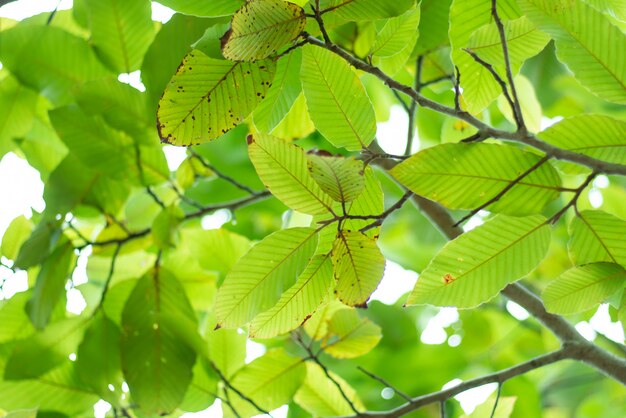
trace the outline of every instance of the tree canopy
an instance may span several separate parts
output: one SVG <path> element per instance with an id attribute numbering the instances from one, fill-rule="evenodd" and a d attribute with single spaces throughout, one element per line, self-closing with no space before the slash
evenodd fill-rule
<path id="1" fill-rule="evenodd" d="M 592 337 L 578 330 L 600 311 L 622 331 L 626 313 L 626 6 L 619 0 L 160 0 L 176 12 L 164 25 L 153 21 L 148 0 L 74 0 L 72 9 L 37 15 L 19 22 L 0 17 L 0 156 L 14 152 L 38 171 L 44 184 L 45 211 L 15 218 L 1 238 L 1 269 L 12 272 L 0 285 L 26 273 L 29 289 L 0 300 L 0 417 L 90 417 L 97 402 L 108 402 L 110 417 L 180 416 L 219 404 L 225 417 L 251 417 L 287 405 L 287 417 L 617 417 L 626 416 L 626 346 L 598 328 Z M 376 289 L 397 287 L 411 275 L 394 275 L 400 267 L 420 274 L 413 289 L 392 304 L 371 298 Z M 486 384 L 494 384 L 494 393 L 468 416 L 455 397 Z M 408 128 L 390 141 L 381 140 L 397 107 L 406 112 Z M 173 171 L 168 167 L 163 145 L 186 147 L 185 160 Z M 68 291 L 80 291 L 86 307 L 77 313 L 66 302 Z M 261 344 L 263 355 L 246 362 L 250 342 Z M 75 271 L 86 262 L 86 280 L 77 281 Z M 134 87 L 121 81 L 138 74 L 142 84 Z"/>

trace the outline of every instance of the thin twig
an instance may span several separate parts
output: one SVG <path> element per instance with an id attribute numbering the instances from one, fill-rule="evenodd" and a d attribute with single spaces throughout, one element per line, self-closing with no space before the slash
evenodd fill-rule
<path id="1" fill-rule="evenodd" d="M 507 86 L 505 82 L 496 71 L 492 65 L 481 58 L 474 52 L 471 49 L 466 48 L 462 49 L 471 56 L 475 61 L 481 65 L 490 72 L 492 76 L 499 85 L 513 113 L 517 122 L 516 107 L 514 102 L 510 94 L 509 94 Z"/>
<path id="2" fill-rule="evenodd" d="M 455 69 L 454 86 L 453 84 L 455 94 L 454 99 L 455 111 L 460 112 L 461 110 L 460 100 L 461 92 L 460 87 L 461 75 L 458 66 L 455 65 Z"/>
<path id="3" fill-rule="evenodd" d="M 492 204 L 498 201 L 510 190 L 518 184 L 526 177 L 539 168 L 543 164 L 551 158 L 549 156 L 545 156 L 539 160 L 532 166 L 512 181 L 497 194 L 493 197 L 473 210 L 468 214 L 455 223 L 454 226 L 458 226 L 474 216 L 480 211 L 486 208 Z"/>
<path id="4" fill-rule="evenodd" d="M 94 315 L 103 307 L 108 290 L 110 286 L 111 281 L 113 277 L 115 268 L 116 261 L 122 247 L 122 243 L 118 243 L 116 247 L 112 256 L 109 270 L 104 286 L 100 301 L 97 307 L 94 311 Z"/>
<path id="5" fill-rule="evenodd" d="M 237 188 L 246 192 L 252 195 L 257 195 L 263 192 L 258 192 L 247 186 L 241 183 L 232 177 L 227 175 L 218 169 L 207 161 L 198 153 L 194 150 L 188 147 L 188 150 L 192 156 L 196 159 L 206 168 L 212 171 L 219 178 L 223 179 Z"/>
<path id="6" fill-rule="evenodd" d="M 575 207 L 580 196 L 582 192 L 593 180 L 598 174 L 597 172 L 592 172 L 578 188 L 574 191 L 574 195 L 566 205 L 549 219 L 547 223 L 554 224 L 558 222 L 558 221 L 569 208 L 573 206 Z"/>
<path id="7" fill-rule="evenodd" d="M 497 408 L 501 394 L 503 383 L 499 381 L 496 394 L 496 398 L 494 403 L 493 408 L 490 415 L 490 418 L 494 418 Z"/>
<path id="8" fill-rule="evenodd" d="M 408 121 L 407 138 L 406 145 L 404 153 L 407 156 L 411 154 L 414 136 L 415 115 L 417 103 L 413 100 L 410 105 L 408 111 Z M 413 87 L 416 92 L 421 92 L 422 86 L 421 79 L 424 55 L 418 55 L 416 62 L 416 71 L 414 83 L 414 87 Z"/>
<path id="9" fill-rule="evenodd" d="M 156 194 L 152 189 L 150 186 L 146 186 L 146 192 L 151 196 L 155 203 L 157 203 L 161 208 L 165 209 L 165 205 L 163 202 Z"/>
<path id="10" fill-rule="evenodd" d="M 211 360 L 210 365 L 216 372 L 226 387 L 236 393 L 238 396 L 258 410 L 258 411 L 271 417 L 272 417 L 269 411 L 261 407 L 253 400 L 234 387 L 226 377 L 216 365 Z"/>
<path id="11" fill-rule="evenodd" d="M 384 379 L 368 371 L 360 366 L 357 366 L 357 369 L 365 374 L 371 378 L 381 383 L 386 387 L 390 387 L 393 391 L 406 400 L 410 402 L 412 401 L 412 398 L 407 394 L 402 391 L 401 391 Z"/>
<path id="12" fill-rule="evenodd" d="M 332 44 L 329 36 L 325 28 L 322 16 L 323 12 L 320 11 L 320 0 L 315 0 L 315 6 L 311 6 L 314 13 L 314 17 L 319 27 L 321 33 L 326 44 Z"/>

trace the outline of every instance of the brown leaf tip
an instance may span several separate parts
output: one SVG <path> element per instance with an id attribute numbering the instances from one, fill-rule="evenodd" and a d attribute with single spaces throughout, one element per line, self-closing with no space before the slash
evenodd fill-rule
<path id="1" fill-rule="evenodd" d="M 367 301 L 360 304 L 355 304 L 354 306 L 355 308 L 366 309 L 368 308 L 367 302 Z"/>
<path id="2" fill-rule="evenodd" d="M 213 330 L 215 331 L 221 329 L 222 327 L 219 323 L 217 324 L 216 325 Z"/>

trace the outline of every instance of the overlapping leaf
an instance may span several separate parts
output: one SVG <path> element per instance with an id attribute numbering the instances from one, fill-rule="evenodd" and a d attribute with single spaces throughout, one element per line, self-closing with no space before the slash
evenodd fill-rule
<path id="1" fill-rule="evenodd" d="M 338 233 L 333 246 L 332 257 L 336 282 L 335 292 L 338 298 L 344 303 L 351 306 L 357 306 L 364 305 L 381 280 L 384 272 L 385 264 L 385 259 L 377 245 L 375 240 L 360 232 L 344 230 Z"/>
<path id="2" fill-rule="evenodd" d="M 13 140 L 25 135 L 33 124 L 38 96 L 35 92 L 21 85 L 14 77 L 8 75 L 0 80 L 0 156 L 13 149 L 14 145 Z"/>
<path id="3" fill-rule="evenodd" d="M 320 7 L 325 14 L 329 13 L 340 17 L 347 20 L 361 21 L 388 18 L 400 15 L 408 10 L 415 4 L 415 0 L 377 1 L 379 0 L 321 0 Z"/>
<path id="4" fill-rule="evenodd" d="M 180 339 L 176 318 L 181 317 L 195 324 L 195 315 L 182 287 L 175 277 L 162 268 L 147 274 L 139 280 L 126 302 L 122 317 L 121 359 L 125 377 L 134 400 L 146 413 L 162 414 L 171 412 L 181 403 L 192 377 L 192 368 L 195 362 L 195 351 Z"/>
<path id="5" fill-rule="evenodd" d="M 375 55 L 381 57 L 390 57 L 399 53 L 409 45 L 414 44 L 418 37 L 418 27 L 420 20 L 420 9 L 416 8 L 407 12 L 400 16 L 388 20 L 378 34 L 370 51 L 370 55 Z"/>
<path id="6" fill-rule="evenodd" d="M 579 312 L 595 307 L 626 284 L 626 270 L 618 264 L 608 263 L 592 263 L 568 270 L 548 285 L 542 294 L 542 298 L 549 312 L 561 314 L 571 314 Z"/>
<path id="7" fill-rule="evenodd" d="M 307 265 L 317 246 L 317 236 L 315 230 L 311 228 L 292 228 L 278 231 L 268 236 L 254 247 L 240 259 L 227 276 L 224 282 L 218 291 L 215 311 L 219 327 L 231 328 L 241 326 L 253 319 L 256 315 L 270 308 L 278 302 L 283 292 L 293 285 L 296 279 Z"/>
<path id="8" fill-rule="evenodd" d="M 192 145 L 215 139 L 231 129 L 248 116 L 265 96 L 274 76 L 275 64 L 269 60 L 264 60 L 253 63 L 227 61 L 210 58 L 198 50 L 194 50 L 186 56 L 162 96 L 157 114 L 158 122 L 157 126 L 162 140 L 174 145 Z"/>
<path id="9" fill-rule="evenodd" d="M 484 224 L 462 235 L 445 245 L 420 276 L 414 289 L 409 296 L 407 305 L 416 305 L 429 304 L 437 306 L 455 306 L 459 308 L 472 308 L 495 297 L 501 289 L 532 271 L 544 257 L 550 244 L 550 229 L 544 217 L 537 215 L 519 218 L 502 215 L 498 215 Z"/>
<path id="10" fill-rule="evenodd" d="M 283 0 L 249 0 L 242 8 L 237 11 L 233 17 L 230 29 L 222 39 L 222 51 L 225 58 L 235 61 L 253 61 L 265 58 L 273 54 L 280 48 L 297 37 L 305 27 L 306 19 L 304 9 L 297 5 Z"/>
<path id="11" fill-rule="evenodd" d="M 212 17 L 219 16 L 226 16 L 232 14 L 244 4 L 244 0 L 213 0 L 209 1 L 187 0 L 161 0 L 160 3 L 181 13 L 192 15 Z"/>
<path id="12" fill-rule="evenodd" d="M 270 309 L 257 316 L 249 325 L 250 337 L 255 338 L 270 338 L 290 331 L 301 325 L 328 297 L 333 283 L 332 266 L 330 255 L 315 255 L 300 276 L 294 285 L 284 292 L 278 302 Z"/>
<path id="13" fill-rule="evenodd" d="M 587 114 L 567 118 L 553 125 L 539 134 L 539 138 L 558 147 L 606 161 L 619 164 L 626 164 L 626 122 L 603 115 L 593 115 Z"/>
<path id="14" fill-rule="evenodd" d="M 377 325 L 367 318 L 360 318 L 356 309 L 341 309 L 333 314 L 328 324 L 328 333 L 335 338 L 327 342 L 323 346 L 324 351 L 335 358 L 353 358 L 361 356 L 371 351 L 378 343 L 382 337 L 381 328 Z"/>
<path id="15" fill-rule="evenodd" d="M 330 156 L 312 154 L 308 155 L 309 162 L 308 167 L 313 177 L 322 189 L 336 201 L 345 203 L 356 199 L 364 189 L 365 183 L 363 173 L 363 164 L 353 158 L 347 158 L 339 156 Z"/>
<path id="16" fill-rule="evenodd" d="M 248 137 L 250 158 L 260 178 L 271 192 L 288 206 L 301 212 L 312 214 L 328 213 L 332 211 L 332 200 L 319 186 L 308 171 L 306 155 L 301 148 L 273 136 L 259 134 Z"/>
<path id="17" fill-rule="evenodd" d="M 617 103 L 626 104 L 626 64 L 621 53 L 615 51 L 626 51 L 626 35 L 608 20 L 604 15 L 582 1 L 555 2 L 550 0 L 522 0 L 518 3 L 530 20 L 542 30 L 548 33 L 555 40 L 558 58 L 567 65 L 581 84 L 603 99 Z"/>
<path id="18" fill-rule="evenodd" d="M 311 45 L 303 47 L 303 60 L 301 72 L 302 84 L 311 118 L 319 131 L 332 143 L 338 147 L 344 147 L 349 150 L 359 150 L 371 143 L 376 132 L 375 114 L 371 103 L 358 77 L 345 61 L 331 52 Z"/>
<path id="19" fill-rule="evenodd" d="M 602 211 L 583 211 L 573 220 L 570 229 L 571 239 L 569 243 L 569 250 L 571 257 L 577 266 L 595 262 L 607 262 L 616 263 L 626 267 L 626 241 L 624 238 L 626 235 L 626 221 Z"/>
<path id="20" fill-rule="evenodd" d="M 472 209 L 478 207 L 497 195 L 541 159 L 537 156 L 510 146 L 491 144 L 444 144 L 425 149 L 392 169 L 391 173 L 401 183 L 416 193 L 454 209 Z M 544 163 L 521 180 L 496 202 L 486 208 L 491 211 L 517 215 L 525 215 L 541 211 L 545 205 L 559 196 L 560 179 L 556 171 L 550 164 Z"/>
<path id="21" fill-rule="evenodd" d="M 93 44 L 104 62 L 117 73 L 129 73 L 138 69 L 142 63 L 143 57 L 154 37 L 154 25 L 151 18 L 151 4 L 143 0 L 86 0 L 85 4 L 88 11 Z"/>

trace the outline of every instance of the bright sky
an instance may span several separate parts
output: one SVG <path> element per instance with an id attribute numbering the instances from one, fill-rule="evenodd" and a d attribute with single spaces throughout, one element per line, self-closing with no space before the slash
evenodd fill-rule
<path id="1" fill-rule="evenodd" d="M 0 162 L 0 196 L 5 196 L 0 209 L 0 237 L 12 220 L 19 215 L 31 216 L 31 207 L 40 212 L 46 207 L 42 197 L 43 185 L 38 174 L 26 161 L 9 152 Z M 389 304 L 393 303 L 402 295 L 412 289 L 417 279 L 417 273 L 403 269 L 400 265 L 388 261 L 382 283 L 371 298 Z M 459 319 L 456 309 L 444 308 L 430 320 L 420 338 L 424 344 L 448 344 L 453 347 L 461 344 L 461 338 L 449 327 Z M 409 119 L 399 105 L 391 108 L 390 121 L 379 124 L 377 136 L 383 150 L 393 154 L 402 154 L 405 146 L 397 138 L 404 138 Z M 0 8 L 0 16 L 19 20 L 43 12 L 50 12 L 58 6 L 60 10 L 72 8 L 72 0 L 19 0 Z M 593 339 L 597 331 L 623 342 L 623 333 L 620 323 L 611 323 L 605 304 L 589 323 L 583 322 L 577 324 L 577 329 L 589 339 Z M 457 396 L 465 412 L 469 413 L 495 390 L 495 385 L 486 385 Z M 9 270 L 0 267 L 0 279 L 8 279 L 0 299 L 11 297 L 15 293 L 27 289 L 25 271 L 11 276 Z M 164 150 L 170 169 L 175 170 L 185 157 L 185 148 L 166 146 Z M 85 303 L 80 292 L 75 289 L 68 289 L 68 310 L 78 313 L 84 309 Z M 153 1 L 153 21 L 167 22 L 173 14 L 172 10 Z M 129 74 L 121 74 L 119 80 L 143 91 L 140 71 Z M 221 407 L 218 400 L 210 409 L 194 414 L 185 414 L 184 417 L 221 417 Z M 205 219 L 202 224 L 206 228 L 217 228 L 229 219 L 219 213 Z M 77 284 L 86 281 L 86 258 L 89 254 L 84 254 L 73 277 Z M 263 345 L 249 341 L 247 363 L 262 355 L 265 350 Z M 528 318 L 528 313 L 518 305 L 510 302 L 506 306 L 512 315 L 519 319 Z M 111 406 L 102 400 L 94 406 L 95 417 L 102 418 Z M 284 407 L 272 412 L 275 418 L 286 417 L 288 408 Z M 468 230 L 482 222 L 479 215 L 468 224 Z M 459 378 L 444 385 L 448 387 L 461 383 Z M 381 396 L 388 397 L 388 393 L 383 390 Z"/>

